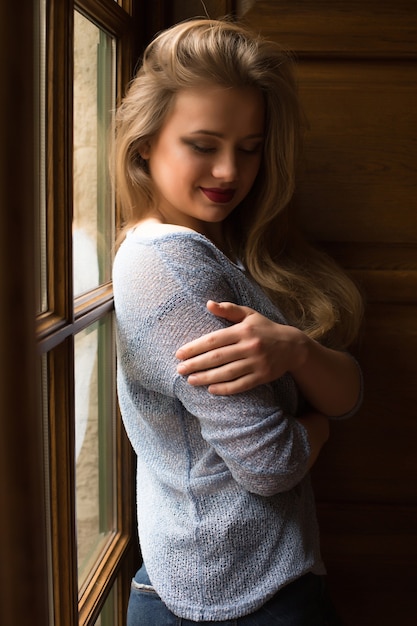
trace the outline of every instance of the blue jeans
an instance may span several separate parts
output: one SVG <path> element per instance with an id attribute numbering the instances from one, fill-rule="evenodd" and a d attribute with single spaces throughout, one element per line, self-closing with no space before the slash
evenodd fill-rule
<path id="1" fill-rule="evenodd" d="M 235 619 L 220 621 L 214 621 L 194 622 L 174 615 L 165 605 L 153 589 L 144 565 L 133 578 L 127 616 L 127 626 L 190 626 L 194 624 L 201 626 L 326 626 L 342 626 L 342 623 L 335 613 L 328 596 L 324 577 L 308 573 L 280 590 L 258 610 L 251 614 Z M 145 589 L 137 585 L 146 585 Z"/>

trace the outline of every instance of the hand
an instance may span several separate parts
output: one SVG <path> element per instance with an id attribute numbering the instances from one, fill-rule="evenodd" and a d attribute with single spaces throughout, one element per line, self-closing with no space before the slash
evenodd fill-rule
<path id="1" fill-rule="evenodd" d="M 219 330 L 203 336 L 181 347 L 175 355 L 182 361 L 177 368 L 181 375 L 188 375 L 188 382 L 195 386 L 207 385 L 210 392 L 219 395 L 233 395 L 277 379 L 287 372 L 292 375 L 300 390 L 313 408 L 327 416 L 343 416 L 354 410 L 361 398 L 362 388 L 361 374 L 357 364 L 349 354 L 328 348 L 309 338 L 305 333 L 293 327 L 274 323 L 252 309 L 227 302 L 219 303 L 209 301 L 206 306 L 213 314 L 234 323 L 231 327 Z"/>
<path id="2" fill-rule="evenodd" d="M 175 356 L 183 361 L 178 366 L 178 372 L 182 375 L 188 375 L 188 382 L 195 386 L 207 385 L 210 392 L 217 395 L 231 395 L 245 391 L 277 379 L 297 364 L 298 355 L 297 346 L 302 344 L 300 331 L 292 327 L 274 323 L 252 309 L 228 302 L 218 303 L 209 300 L 207 307 L 212 314 L 233 322 L 233 326 L 207 334 L 181 347 Z"/>

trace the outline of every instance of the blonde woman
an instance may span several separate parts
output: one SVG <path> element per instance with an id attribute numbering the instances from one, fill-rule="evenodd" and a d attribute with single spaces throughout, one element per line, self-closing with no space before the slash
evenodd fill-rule
<path id="1" fill-rule="evenodd" d="M 118 395 L 124 423 L 137 457 L 137 513 L 143 564 L 133 579 L 127 626 L 193 624 L 319 626 L 340 624 L 327 598 L 309 471 L 329 436 L 328 418 L 346 417 L 356 412 L 361 400 L 361 377 L 357 364 L 345 350 L 356 336 L 361 316 L 361 300 L 353 284 L 328 258 L 302 243 L 289 229 L 288 207 L 294 188 L 300 117 L 290 58 L 275 45 L 228 21 L 192 20 L 160 33 L 145 51 L 141 67 L 118 110 L 116 122 L 115 183 L 125 222 L 113 274 L 118 343 Z"/>

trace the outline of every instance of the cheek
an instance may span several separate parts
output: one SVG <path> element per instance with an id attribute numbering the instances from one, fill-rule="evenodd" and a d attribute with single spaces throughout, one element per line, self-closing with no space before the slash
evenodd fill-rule
<path id="1" fill-rule="evenodd" d="M 179 147 L 171 148 L 166 154 L 161 163 L 166 175 L 170 177 L 174 180 L 183 180 L 181 181 L 191 180 L 199 175 L 204 169 L 202 161 L 197 158 L 182 146 L 177 146 Z"/>
<path id="2" fill-rule="evenodd" d="M 186 153 L 181 153 L 179 152 L 176 157 L 172 170 L 173 174 L 173 179 L 177 181 L 182 181 L 184 184 L 187 183 L 193 186 L 198 185 L 210 169 L 204 161 L 193 155 Z"/>
<path id="3" fill-rule="evenodd" d="M 164 151 L 163 149 L 156 155 L 150 159 L 150 167 L 151 175 L 155 182 L 165 186 L 171 184 L 176 179 L 180 178 L 182 166 L 181 160 L 174 150 L 168 150 Z"/>

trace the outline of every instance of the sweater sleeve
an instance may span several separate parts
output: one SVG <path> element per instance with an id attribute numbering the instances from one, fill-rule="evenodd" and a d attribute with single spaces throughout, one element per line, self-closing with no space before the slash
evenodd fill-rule
<path id="1" fill-rule="evenodd" d="M 289 490 L 301 481 L 306 473 L 310 450 L 306 430 L 283 408 L 287 403 L 284 395 L 294 393 L 293 382 L 289 377 L 280 380 L 278 385 L 262 385 L 251 391 L 231 396 L 215 396 L 209 393 L 206 387 L 192 387 L 176 370 L 178 362 L 174 355 L 179 346 L 203 334 L 224 327 L 228 323 L 207 312 L 206 304 L 208 299 L 237 302 L 238 298 L 232 278 L 215 257 L 212 251 L 200 241 L 188 241 L 186 248 L 168 245 L 143 250 L 136 260 L 133 250 L 120 254 L 115 265 L 114 281 L 116 314 L 120 349 L 120 365 L 129 382 L 133 394 L 136 384 L 170 397 L 177 403 L 177 411 L 187 413 L 198 420 L 203 438 L 225 462 L 235 480 L 248 491 L 266 496 Z"/>

